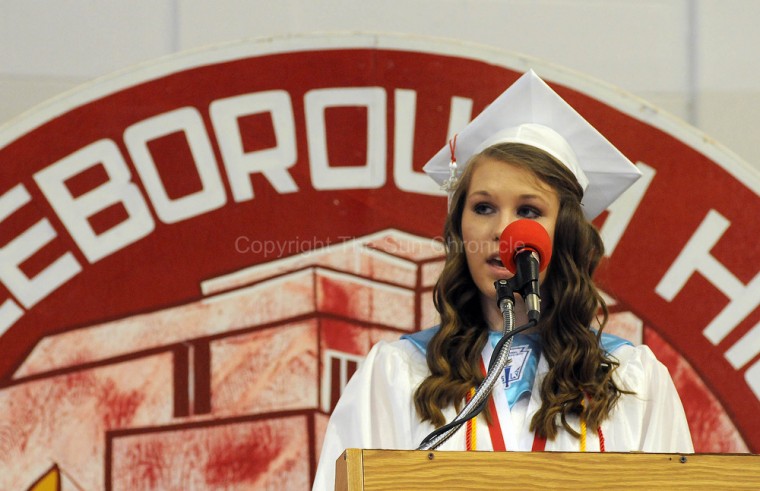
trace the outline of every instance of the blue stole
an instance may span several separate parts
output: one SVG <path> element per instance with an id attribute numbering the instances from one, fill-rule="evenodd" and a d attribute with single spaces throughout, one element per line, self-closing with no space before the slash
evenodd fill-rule
<path id="1" fill-rule="evenodd" d="M 514 336 L 510 352 L 512 362 L 501 376 L 501 382 L 506 391 L 508 403 L 511 409 L 516 402 L 525 395 L 531 393 L 541 353 L 541 348 L 539 334 L 536 332 L 528 334 L 519 333 Z M 431 339 L 438 332 L 440 325 L 411 334 L 404 335 L 400 338 L 410 340 L 424 355 Z M 614 335 L 603 333 L 600 344 L 608 355 L 623 345 L 633 345 L 629 341 Z M 502 333 L 491 331 L 489 335 L 489 342 L 493 348 L 502 337 Z"/>

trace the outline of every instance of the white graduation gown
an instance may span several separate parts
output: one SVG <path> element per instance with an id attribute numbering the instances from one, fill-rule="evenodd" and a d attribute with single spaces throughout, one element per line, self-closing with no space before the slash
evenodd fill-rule
<path id="1" fill-rule="evenodd" d="M 329 421 L 314 483 L 313 490 L 334 490 L 335 461 L 346 448 L 381 449 L 414 449 L 435 428 L 428 422 L 420 422 L 413 401 L 413 392 L 429 373 L 425 356 L 412 342 L 404 339 L 390 343 L 381 342 L 374 346 L 346 387 Z M 693 453 L 693 447 L 683 407 L 666 367 L 658 361 L 648 347 L 622 345 L 611 354 L 621 363 L 614 375 L 620 388 L 634 391 L 635 395 L 622 395 L 608 419 L 601 425 L 607 452 L 639 451 L 669 453 Z M 507 450 L 530 451 L 534 437 L 528 428 L 531 419 L 540 406 L 539 383 L 534 383 L 530 398 L 525 397 L 512 408 L 507 425 L 501 422 L 503 432 L 510 432 L 507 442 Z M 579 440 L 560 427 L 559 435 L 546 443 L 546 451 L 579 451 Z M 477 427 L 477 450 L 493 450 L 486 421 L 479 416 Z M 461 429 L 437 450 L 465 450 L 465 431 Z M 596 431 L 589 430 L 587 436 L 587 451 L 599 451 L 599 441 Z M 536 381 L 541 380 L 549 367 L 542 356 L 537 370 Z M 452 406 L 443 411 L 448 422 L 457 415 Z M 578 430 L 580 421 L 570 419 L 571 426 Z"/>

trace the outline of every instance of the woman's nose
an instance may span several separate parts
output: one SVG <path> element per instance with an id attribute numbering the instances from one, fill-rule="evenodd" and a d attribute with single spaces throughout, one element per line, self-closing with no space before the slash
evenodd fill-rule
<path id="1" fill-rule="evenodd" d="M 503 231 L 507 226 L 516 221 L 520 219 L 520 218 L 512 215 L 508 215 L 504 215 L 499 217 L 499 219 L 495 221 L 495 225 L 494 234 L 496 241 L 500 238 Z"/>

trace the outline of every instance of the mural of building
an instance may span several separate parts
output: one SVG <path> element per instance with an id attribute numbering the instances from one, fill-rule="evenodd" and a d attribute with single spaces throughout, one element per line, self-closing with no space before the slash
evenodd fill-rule
<path id="1" fill-rule="evenodd" d="M 203 282 L 199 300 L 52 335 L 39 342 L 0 393 L 0 489 L 28 489 L 54 469 L 60 473 L 62 490 L 81 489 L 308 489 L 311 483 L 328 416 L 346 383 L 372 345 L 436 323 L 431 292 L 443 264 L 444 251 L 440 242 L 394 230 L 384 231 L 255 266 Z M 746 447 L 720 405 L 679 354 L 631 312 L 610 298 L 613 311 L 608 329 L 635 342 L 646 342 L 670 369 L 683 398 L 699 451 L 746 451 Z"/>
<path id="2" fill-rule="evenodd" d="M 3 458 L 0 489 L 24 489 L 56 465 L 62 474 L 62 489 L 218 489 L 249 488 L 305 489 L 310 486 L 327 417 L 344 385 L 372 344 L 435 323 L 430 292 L 442 264 L 443 249 L 439 242 L 390 230 L 261 265 L 202 283 L 203 299 L 43 338 L 14 374 L 12 382 L 0 389 L 0 454 Z"/>

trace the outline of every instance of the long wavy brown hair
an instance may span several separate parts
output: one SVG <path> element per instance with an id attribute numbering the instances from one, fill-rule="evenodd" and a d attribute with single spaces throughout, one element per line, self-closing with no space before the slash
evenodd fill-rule
<path id="1" fill-rule="evenodd" d="M 542 405 L 531 421 L 531 430 L 550 440 L 556 436 L 559 422 L 571 435 L 579 436 L 566 420 L 569 415 L 582 413 L 588 426 L 595 428 L 606 419 L 621 394 L 628 393 L 616 385 L 611 375 L 619 364 L 600 347 L 600 336 L 608 314 L 606 306 L 591 278 L 603 255 L 604 246 L 597 230 L 583 215 L 581 201 L 583 191 L 572 173 L 547 153 L 534 147 L 515 143 L 506 143 L 490 147 L 472 158 L 462 176 L 452 197 L 451 208 L 444 227 L 447 257 L 434 291 L 434 302 L 441 318 L 441 327 L 427 347 L 427 362 L 431 373 L 415 391 L 415 406 L 420 417 L 438 427 L 446 423 L 441 409 L 453 405 L 459 410 L 467 392 L 483 380 L 479 366 L 481 352 L 488 337 L 488 325 L 482 309 L 479 292 L 468 270 L 462 236 L 461 222 L 471 178 L 479 162 L 488 157 L 529 170 L 557 193 L 560 207 L 556 223 L 552 258 L 542 287 L 542 315 L 538 329 L 549 370 L 541 383 L 540 392 Z M 600 311 L 599 330 L 595 333 L 590 327 Z"/>

